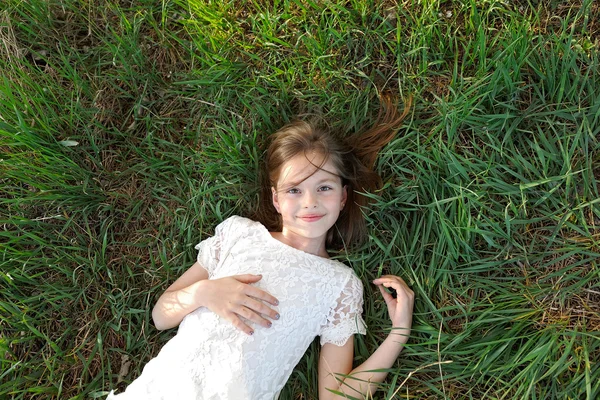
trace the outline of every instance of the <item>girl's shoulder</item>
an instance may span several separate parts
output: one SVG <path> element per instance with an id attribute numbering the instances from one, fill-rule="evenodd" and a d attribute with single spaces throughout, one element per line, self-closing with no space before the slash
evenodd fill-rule
<path id="1" fill-rule="evenodd" d="M 327 259 L 330 263 L 331 267 L 333 267 L 338 275 L 344 277 L 348 282 L 352 282 L 352 284 L 362 285 L 361 281 L 356 272 L 353 268 L 343 262 L 333 259 Z"/>
<path id="2" fill-rule="evenodd" d="M 327 270 L 332 271 L 333 280 L 334 279 L 346 286 L 354 286 L 360 288 L 360 292 L 362 293 L 362 284 L 361 280 L 354 269 L 349 265 L 335 258 L 324 258 L 312 255 L 305 253 L 305 254 L 318 260 Z"/>
<path id="3" fill-rule="evenodd" d="M 260 223 L 247 218 L 235 215 L 229 217 L 217 225 L 215 229 L 215 236 L 222 238 L 234 239 L 239 238 L 244 235 L 248 235 L 266 228 Z"/>
<path id="4" fill-rule="evenodd" d="M 264 226 L 259 222 L 243 217 L 236 215 L 234 215 L 229 217 L 222 222 L 218 226 L 217 224 L 217 229 L 228 229 L 251 228 L 258 229 Z"/>

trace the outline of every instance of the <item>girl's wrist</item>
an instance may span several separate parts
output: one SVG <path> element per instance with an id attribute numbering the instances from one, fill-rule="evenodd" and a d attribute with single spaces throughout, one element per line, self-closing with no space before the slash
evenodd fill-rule
<path id="1" fill-rule="evenodd" d="M 380 349 L 385 349 L 384 351 L 390 356 L 395 359 L 399 356 L 403 349 L 409 337 L 404 336 L 391 332 L 384 341 L 380 344 Z"/>
<path id="2" fill-rule="evenodd" d="M 394 342 L 402 345 L 406 343 L 408 340 L 410 336 L 410 328 L 404 328 L 397 326 L 393 327 L 392 327 L 390 332 L 386 340 L 390 340 Z"/>
<path id="3" fill-rule="evenodd" d="M 194 302 L 197 306 L 198 307 L 206 307 L 206 300 L 205 295 L 207 291 L 206 290 L 206 285 L 210 282 L 208 279 L 204 279 L 197 282 L 195 282 L 194 293 Z"/>
<path id="4" fill-rule="evenodd" d="M 387 349 L 386 351 L 393 357 L 398 357 L 402 351 L 407 341 L 396 335 L 389 335 L 380 346 L 380 348 L 383 347 Z"/>

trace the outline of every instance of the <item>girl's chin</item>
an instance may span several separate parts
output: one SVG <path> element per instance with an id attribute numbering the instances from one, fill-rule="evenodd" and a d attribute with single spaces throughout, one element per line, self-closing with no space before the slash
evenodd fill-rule
<path id="1" fill-rule="evenodd" d="M 309 239 L 314 240 L 320 239 L 325 240 L 328 229 L 308 229 L 305 227 L 286 228 L 284 227 L 283 231 L 284 235 L 296 236 L 296 237 Z"/>

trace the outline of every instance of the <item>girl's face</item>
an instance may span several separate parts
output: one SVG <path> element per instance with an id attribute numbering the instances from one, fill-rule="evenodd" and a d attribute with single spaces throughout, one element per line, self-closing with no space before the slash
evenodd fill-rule
<path id="1" fill-rule="evenodd" d="M 324 157 L 318 154 L 312 153 L 307 155 L 299 154 L 282 165 L 277 184 L 277 189 L 272 187 L 272 194 L 273 204 L 282 217 L 282 234 L 293 243 L 297 243 L 302 247 L 318 247 L 324 251 L 326 236 L 328 231 L 335 223 L 347 199 L 347 188 L 343 186 L 337 170 L 329 160 L 322 165 Z"/>

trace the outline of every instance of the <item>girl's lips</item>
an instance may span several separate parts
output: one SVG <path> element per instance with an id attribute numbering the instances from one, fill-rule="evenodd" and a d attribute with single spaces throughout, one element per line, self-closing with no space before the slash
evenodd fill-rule
<path id="1" fill-rule="evenodd" d="M 319 220 L 324 217 L 322 216 L 324 215 L 306 215 L 304 216 L 300 216 L 299 218 L 307 222 L 314 222 Z"/>

